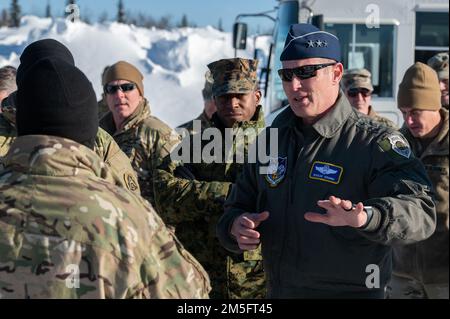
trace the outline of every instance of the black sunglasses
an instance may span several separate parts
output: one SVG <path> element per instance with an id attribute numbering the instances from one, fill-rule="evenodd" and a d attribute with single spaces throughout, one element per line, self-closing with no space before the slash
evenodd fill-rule
<path id="1" fill-rule="evenodd" d="M 112 94 L 116 93 L 119 89 L 123 92 L 126 92 L 134 90 L 136 88 L 136 84 L 132 83 L 123 83 L 125 84 L 115 85 L 105 85 L 104 90 L 107 94 Z"/>
<path id="2" fill-rule="evenodd" d="M 371 95 L 371 94 L 370 90 L 363 88 L 355 88 L 347 91 L 347 95 L 351 97 L 355 97 L 359 95 L 357 94 L 361 94 L 363 97 L 367 97 Z"/>
<path id="3" fill-rule="evenodd" d="M 316 76 L 317 74 L 317 70 L 333 65 L 338 64 L 335 62 L 332 63 L 329 63 L 312 65 L 308 65 L 290 69 L 280 69 L 279 68 L 278 73 L 282 81 L 286 81 L 288 82 L 292 81 L 294 75 L 298 78 L 302 80 L 308 79 Z"/>

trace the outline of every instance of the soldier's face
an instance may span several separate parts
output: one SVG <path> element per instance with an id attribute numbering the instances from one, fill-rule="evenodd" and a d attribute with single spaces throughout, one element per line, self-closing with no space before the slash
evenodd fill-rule
<path id="1" fill-rule="evenodd" d="M 312 124 L 327 112 L 335 102 L 339 91 L 339 83 L 343 74 L 343 67 L 341 63 L 338 63 L 318 70 L 315 76 L 304 80 L 300 79 L 294 75 L 292 81 L 282 81 L 284 90 L 290 104 L 290 106 L 296 116 L 301 117 L 307 123 Z M 310 58 L 308 59 L 283 61 L 282 65 L 284 69 L 296 68 L 308 65 L 314 65 L 335 62 L 331 60 L 320 58 Z"/>
<path id="2" fill-rule="evenodd" d="M 132 90 L 124 92 L 124 91 L 120 89 L 113 93 L 106 93 L 106 100 L 109 109 L 112 113 L 115 119 L 122 121 L 132 115 L 137 108 L 139 104 L 143 99 L 139 91 L 135 85 L 135 88 Z M 108 85 L 113 85 L 113 86 L 131 83 L 130 81 L 122 80 L 117 80 L 108 83 Z"/>
<path id="3" fill-rule="evenodd" d="M 217 109 L 217 114 L 223 123 L 227 127 L 232 127 L 236 122 L 240 122 L 247 121 L 251 120 L 255 113 L 261 97 L 261 93 L 260 90 L 245 94 L 227 94 L 215 97 L 215 102 Z"/>
<path id="4" fill-rule="evenodd" d="M 440 82 L 441 98 L 441 102 L 443 106 L 447 106 L 449 105 L 449 101 L 448 82 L 450 80 L 446 79 L 440 79 L 439 84 Z"/>
<path id="5" fill-rule="evenodd" d="M 441 116 L 439 111 L 424 110 L 420 110 L 409 108 L 401 107 L 400 109 L 403 115 L 404 121 L 410 132 L 414 137 L 419 138 L 430 138 L 435 136 L 438 132 L 441 121 Z"/>
<path id="6" fill-rule="evenodd" d="M 353 90 L 349 91 L 346 91 L 346 95 L 351 105 L 360 112 L 364 114 L 368 115 L 369 109 L 371 102 L 371 94 L 369 90 L 360 88 L 358 89 Z"/>

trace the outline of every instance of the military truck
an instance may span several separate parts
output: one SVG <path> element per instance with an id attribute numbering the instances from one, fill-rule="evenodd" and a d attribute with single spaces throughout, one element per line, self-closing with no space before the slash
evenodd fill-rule
<path id="1" fill-rule="evenodd" d="M 312 23 L 321 29 L 336 35 L 340 38 L 344 69 L 363 67 L 371 71 L 374 88 L 372 103 L 377 113 L 390 119 L 399 126 L 403 121 L 401 114 L 396 107 L 396 96 L 399 84 L 407 68 L 416 61 L 426 62 L 428 58 L 439 52 L 449 51 L 449 38 L 448 21 L 449 5 L 448 0 L 363 0 L 359 1 L 349 0 L 332 1 L 328 0 L 277 0 L 275 9 L 271 12 L 264 12 L 261 16 L 271 16 L 274 21 L 272 43 L 267 61 L 261 73 L 265 99 L 264 103 L 268 124 L 288 104 L 277 71 L 281 66 L 279 59 L 289 27 L 293 23 Z M 233 45 L 236 50 L 245 49 L 246 25 L 243 18 L 256 14 L 242 14 L 237 17 L 234 27 Z"/>

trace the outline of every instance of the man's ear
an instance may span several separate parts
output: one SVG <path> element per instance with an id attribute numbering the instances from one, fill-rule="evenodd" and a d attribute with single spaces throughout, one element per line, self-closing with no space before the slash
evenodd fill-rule
<path id="1" fill-rule="evenodd" d="M 334 66 L 333 71 L 333 80 L 332 78 L 333 84 L 334 84 L 340 85 L 339 84 L 343 76 L 344 70 L 343 65 L 342 63 L 338 63 Z"/>
<path id="2" fill-rule="evenodd" d="M 257 91 L 254 91 L 256 102 L 257 105 L 259 105 L 261 100 L 262 94 L 260 90 L 255 90 Z"/>

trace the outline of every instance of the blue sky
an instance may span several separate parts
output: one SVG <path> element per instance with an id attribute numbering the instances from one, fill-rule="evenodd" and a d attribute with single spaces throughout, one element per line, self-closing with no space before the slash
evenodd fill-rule
<path id="1" fill-rule="evenodd" d="M 199 26 L 204 26 L 208 25 L 217 26 L 220 17 L 225 31 L 231 31 L 234 20 L 237 14 L 242 13 L 251 13 L 264 11 L 272 9 L 276 5 L 277 1 L 273 0 L 124 0 L 125 9 L 135 13 L 142 12 L 155 18 L 163 16 L 170 15 L 172 24 L 180 21 L 183 14 L 185 13 L 190 21 L 194 22 Z M 101 14 L 106 11 L 108 14 L 109 19 L 115 19 L 117 12 L 117 6 L 118 0 L 76 0 L 82 15 L 88 13 L 92 21 L 96 21 Z M 64 10 L 67 0 L 19 0 L 23 13 L 43 16 L 48 1 L 51 6 L 53 15 L 60 15 Z M 246 20 L 256 28 L 258 24 L 261 30 L 267 30 L 271 28 L 271 24 L 270 20 L 262 18 L 258 19 L 250 18 Z M 11 0 L 0 0 L 0 10 L 4 8 L 9 8 Z"/>

